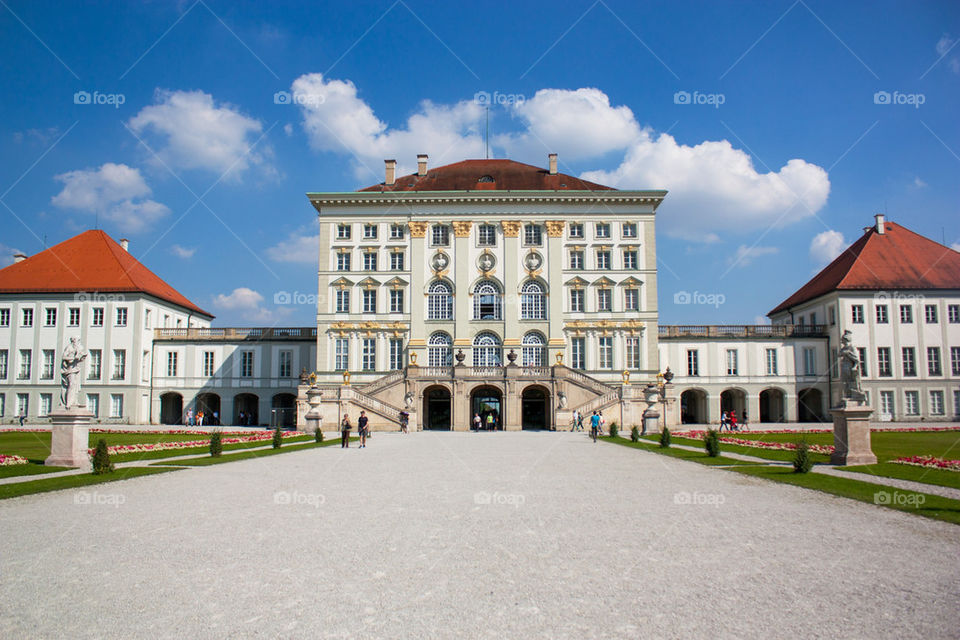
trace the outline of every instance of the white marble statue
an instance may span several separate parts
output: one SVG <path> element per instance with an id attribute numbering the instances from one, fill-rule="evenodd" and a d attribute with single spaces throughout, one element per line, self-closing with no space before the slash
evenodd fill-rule
<path id="1" fill-rule="evenodd" d="M 839 353 L 841 369 L 840 375 L 843 386 L 842 393 L 842 398 L 851 400 L 863 405 L 867 400 L 861 386 L 861 365 L 858 354 L 851 341 L 852 332 L 846 329 L 841 338 L 841 347 Z"/>
<path id="2" fill-rule="evenodd" d="M 65 410 L 86 405 L 80 403 L 81 371 L 82 362 L 89 355 L 80 342 L 79 337 L 71 337 L 69 343 L 65 348 L 62 354 L 61 371 L 61 402 Z"/>

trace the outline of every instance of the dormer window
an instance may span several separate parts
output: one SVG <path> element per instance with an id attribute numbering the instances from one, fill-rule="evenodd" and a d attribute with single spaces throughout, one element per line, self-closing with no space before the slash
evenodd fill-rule
<path id="1" fill-rule="evenodd" d="M 482 175 L 478 180 L 479 183 L 491 183 L 495 182 L 494 178 L 492 176 L 488 175 Z"/>

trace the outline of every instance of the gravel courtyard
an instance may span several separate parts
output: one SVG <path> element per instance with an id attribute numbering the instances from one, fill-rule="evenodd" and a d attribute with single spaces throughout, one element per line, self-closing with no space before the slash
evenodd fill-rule
<path id="1" fill-rule="evenodd" d="M 0 637 L 220 638 L 224 637 L 439 638 L 776 637 L 927 638 L 960 636 L 960 528 L 940 522 L 591 440 L 581 433 L 376 434 L 367 449 L 326 448 L 0 502 Z"/>

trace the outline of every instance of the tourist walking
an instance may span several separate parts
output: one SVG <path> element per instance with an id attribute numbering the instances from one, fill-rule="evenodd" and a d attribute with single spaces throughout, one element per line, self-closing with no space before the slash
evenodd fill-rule
<path id="1" fill-rule="evenodd" d="M 213 426 L 219 426 L 219 412 L 214 410 L 213 415 Z"/>
<path id="2" fill-rule="evenodd" d="M 595 443 L 599 432 L 600 431 L 602 418 L 597 411 L 594 411 L 590 418 L 591 436 Z"/>
<path id="3" fill-rule="evenodd" d="M 197 424 L 198 428 L 203 426 L 203 421 L 205 416 L 203 411 L 201 410 L 200 409 L 197 413 Z"/>
<path id="4" fill-rule="evenodd" d="M 722 432 L 727 425 L 728 415 L 726 411 L 722 411 L 720 419 L 719 432 Z"/>
<path id="5" fill-rule="evenodd" d="M 358 420 L 358 435 L 360 439 L 360 443 L 359 448 L 365 448 L 366 444 L 366 440 L 368 427 L 368 419 L 365 414 L 365 411 L 361 411 Z"/>
<path id="6" fill-rule="evenodd" d="M 240 410 L 239 415 L 239 420 L 238 422 L 240 426 L 244 426 L 246 424 L 245 419 L 245 412 Z"/>
<path id="7" fill-rule="evenodd" d="M 194 413 L 192 407 L 187 410 L 186 418 L 186 422 L 188 426 L 194 426 Z"/>
<path id="8" fill-rule="evenodd" d="M 584 423 L 583 425 L 584 419 L 583 414 L 578 409 L 577 414 L 577 426 L 578 430 L 582 432 L 584 429 Z"/>
<path id="9" fill-rule="evenodd" d="M 744 411 L 743 414 L 741 426 L 741 430 L 743 431 L 747 431 L 748 429 L 748 415 L 747 411 Z"/>
<path id="10" fill-rule="evenodd" d="M 479 431 L 481 427 L 481 419 L 479 413 L 475 413 L 472 422 L 472 430 Z"/>
<path id="11" fill-rule="evenodd" d="M 602 411 L 598 411 L 598 415 L 600 420 L 599 425 L 599 435 L 603 436 L 604 432 L 604 429 L 606 422 L 605 418 L 603 416 Z"/>
<path id="12" fill-rule="evenodd" d="M 21 410 L 18 417 L 19 419 L 19 427 L 23 427 L 26 419 L 26 415 L 25 411 Z"/>
<path id="13" fill-rule="evenodd" d="M 400 415 L 400 425 L 402 433 L 406 434 L 408 431 L 409 413 L 405 411 L 401 411 L 399 415 Z"/>
<path id="14" fill-rule="evenodd" d="M 738 431 L 737 420 L 735 411 L 731 411 L 729 415 L 729 426 L 728 431 Z"/>
<path id="15" fill-rule="evenodd" d="M 349 441 L 350 433 L 352 426 L 348 414 L 345 414 L 341 422 L 341 431 L 342 435 L 341 444 L 341 448 L 349 448 Z"/>

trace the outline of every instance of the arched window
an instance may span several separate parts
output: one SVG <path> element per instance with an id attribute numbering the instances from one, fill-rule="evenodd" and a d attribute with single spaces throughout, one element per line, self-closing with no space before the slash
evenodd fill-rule
<path id="1" fill-rule="evenodd" d="M 494 334 L 487 332 L 477 334 L 473 342 L 473 366 L 477 367 L 494 366 L 501 366 L 502 360 L 502 351 L 500 339 Z"/>
<path id="2" fill-rule="evenodd" d="M 442 281 L 436 281 L 430 285 L 428 292 L 428 320 L 448 320 L 453 318 L 453 313 L 452 294 L 451 287 L 446 283 Z"/>
<path id="3" fill-rule="evenodd" d="M 493 281 L 486 280 L 480 282 L 476 287 L 474 291 L 474 320 L 502 320 L 502 298 L 500 289 Z"/>
<path id="4" fill-rule="evenodd" d="M 436 332 L 429 337 L 428 344 L 428 366 L 433 367 L 449 366 L 452 365 L 452 339 L 447 333 L 441 332 Z"/>
<path id="5" fill-rule="evenodd" d="M 544 290 L 541 284 L 534 281 L 530 281 L 523 285 L 521 292 L 521 319 L 528 320 L 542 320 L 546 318 L 546 310 Z"/>
<path id="6" fill-rule="evenodd" d="M 546 341 L 542 334 L 535 332 L 525 334 L 522 340 L 522 365 L 526 367 L 540 367 L 544 366 L 546 359 Z"/>

